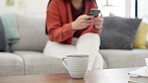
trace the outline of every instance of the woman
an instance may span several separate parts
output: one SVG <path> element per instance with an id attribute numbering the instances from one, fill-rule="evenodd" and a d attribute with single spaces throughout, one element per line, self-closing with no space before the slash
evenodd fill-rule
<path id="1" fill-rule="evenodd" d="M 100 39 L 98 34 L 102 31 L 102 28 L 103 20 L 102 16 L 99 16 L 95 18 L 92 16 L 87 15 L 92 8 L 97 8 L 97 5 L 95 1 L 93 0 L 51 0 L 49 6 L 48 4 L 47 13 L 47 21 L 46 19 L 47 27 L 47 31 L 49 36 L 49 40 L 44 50 L 44 54 L 50 56 L 57 58 L 63 58 L 65 55 L 70 54 L 74 54 L 79 53 L 77 54 L 83 53 L 81 54 L 86 54 L 90 55 L 90 61 L 88 66 L 88 70 L 101 69 L 103 68 L 103 60 L 101 56 L 98 52 L 100 44 Z M 73 43 L 73 42 L 76 37 L 77 40 L 74 46 Z"/>

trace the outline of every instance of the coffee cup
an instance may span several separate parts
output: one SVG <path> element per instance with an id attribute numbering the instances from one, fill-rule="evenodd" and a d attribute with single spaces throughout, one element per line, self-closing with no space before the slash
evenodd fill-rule
<path id="1" fill-rule="evenodd" d="M 76 54 L 72 55 L 66 55 L 66 57 L 62 58 L 62 60 L 63 64 L 68 71 L 71 77 L 74 78 L 84 78 L 87 71 L 89 56 L 90 55 L 80 54 Z"/>

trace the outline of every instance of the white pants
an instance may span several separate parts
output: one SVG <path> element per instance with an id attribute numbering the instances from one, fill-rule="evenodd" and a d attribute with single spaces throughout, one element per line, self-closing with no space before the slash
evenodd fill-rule
<path id="1" fill-rule="evenodd" d="M 55 58 L 54 59 L 56 59 L 56 58 L 59 59 L 60 57 L 60 59 L 66 56 L 66 55 L 73 54 L 88 54 L 89 56 L 89 61 L 88 68 L 89 72 L 91 70 L 103 69 L 103 59 L 100 53 L 99 54 L 100 39 L 99 35 L 94 33 L 87 33 L 83 35 L 78 38 L 75 44 L 76 45 L 68 45 L 62 44 L 55 42 L 49 40 L 47 43 L 43 53 L 45 54 L 43 55 L 47 55 Z"/>

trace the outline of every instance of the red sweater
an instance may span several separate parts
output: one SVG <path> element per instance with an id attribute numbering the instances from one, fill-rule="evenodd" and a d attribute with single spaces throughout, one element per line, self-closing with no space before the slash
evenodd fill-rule
<path id="1" fill-rule="evenodd" d="M 47 25 L 47 29 L 49 34 L 49 38 L 52 42 L 53 41 L 65 44 L 71 44 L 73 36 L 76 31 L 72 29 L 72 25 L 71 24 L 73 19 L 72 18 L 71 7 L 70 2 L 65 2 L 65 0 L 52 0 L 49 5 L 47 11 L 47 17 L 46 21 Z M 94 33 L 99 33 L 102 31 L 100 30 L 95 29 L 93 25 L 88 26 L 87 28 L 82 30 L 77 33 L 78 34 L 82 35 L 82 34 L 91 32 Z M 91 8 L 97 8 L 97 4 L 95 2 L 91 2 L 87 0 L 85 2 L 85 14 L 89 14 L 88 13 Z"/>

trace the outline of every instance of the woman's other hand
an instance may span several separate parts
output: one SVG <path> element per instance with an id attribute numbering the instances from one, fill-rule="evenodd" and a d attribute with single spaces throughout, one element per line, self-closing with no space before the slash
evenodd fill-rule
<path id="1" fill-rule="evenodd" d="M 104 19 L 103 21 L 103 17 L 101 13 L 101 16 L 99 16 L 95 18 L 94 19 L 94 25 L 96 29 L 102 29 Z"/>
<path id="2" fill-rule="evenodd" d="M 72 21 L 72 28 L 75 30 L 79 30 L 84 29 L 88 26 L 92 24 L 94 20 L 93 19 L 94 17 L 93 16 L 89 16 L 85 14 L 86 15 L 82 15 L 77 18 L 73 23 Z"/>

